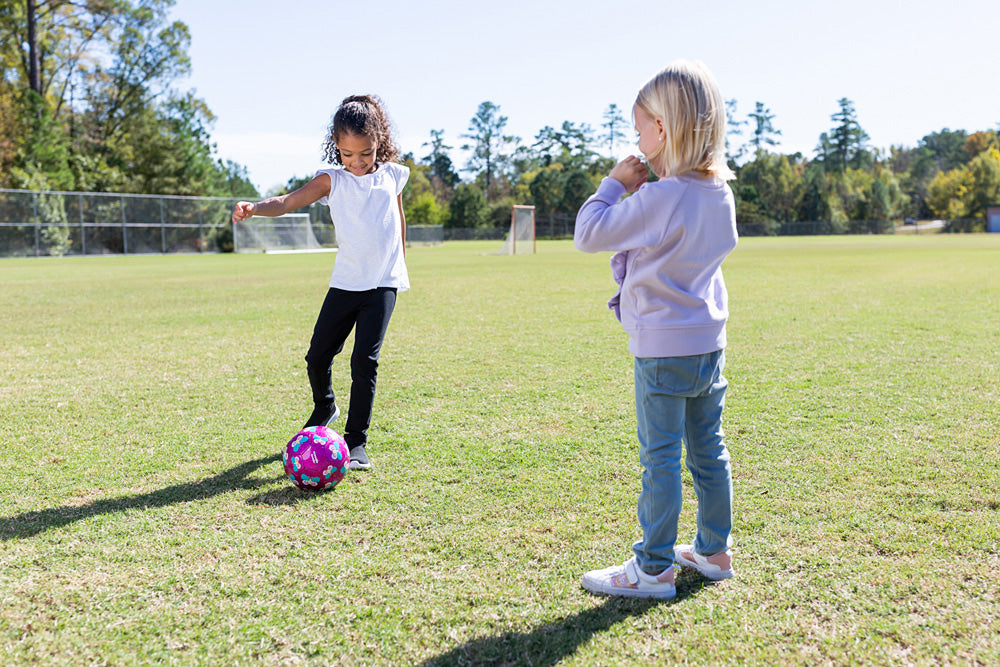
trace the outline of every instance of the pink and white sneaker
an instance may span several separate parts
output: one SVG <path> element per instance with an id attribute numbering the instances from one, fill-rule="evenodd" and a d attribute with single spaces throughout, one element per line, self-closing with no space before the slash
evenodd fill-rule
<path id="1" fill-rule="evenodd" d="M 730 550 L 705 557 L 695 552 L 692 545 L 686 544 L 679 544 L 674 547 L 674 557 L 677 564 L 695 569 L 708 579 L 716 581 L 731 578 L 735 575 L 732 565 L 732 556 Z"/>
<path id="2" fill-rule="evenodd" d="M 659 575 L 651 575 L 644 572 L 638 567 L 635 556 L 621 565 L 588 572 L 582 577 L 581 583 L 583 588 L 592 593 L 615 596 L 642 598 L 673 599 L 676 595 L 676 589 L 674 583 L 674 568 L 668 568 Z"/>

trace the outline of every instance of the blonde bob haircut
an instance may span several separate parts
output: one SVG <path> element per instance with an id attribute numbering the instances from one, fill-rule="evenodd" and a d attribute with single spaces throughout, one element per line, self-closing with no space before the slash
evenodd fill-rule
<path id="1" fill-rule="evenodd" d="M 654 154 L 646 156 L 654 172 L 662 178 L 679 175 L 692 171 L 726 180 L 736 177 L 726 164 L 725 145 L 726 123 L 725 103 L 715 78 L 702 62 L 679 60 L 671 63 L 646 83 L 637 96 L 636 105 L 652 117 L 662 119 L 665 140 Z"/>

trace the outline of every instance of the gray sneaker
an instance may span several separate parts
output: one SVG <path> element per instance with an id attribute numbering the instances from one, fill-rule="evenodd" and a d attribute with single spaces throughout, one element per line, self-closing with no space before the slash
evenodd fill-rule
<path id="1" fill-rule="evenodd" d="M 370 469 L 371 465 L 366 453 L 366 449 L 364 444 L 355 446 L 350 449 L 350 460 L 349 469 L 354 470 L 366 470 Z"/>

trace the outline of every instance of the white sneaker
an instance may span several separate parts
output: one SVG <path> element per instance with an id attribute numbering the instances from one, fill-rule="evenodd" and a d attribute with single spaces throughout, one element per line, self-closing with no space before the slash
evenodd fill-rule
<path id="1" fill-rule="evenodd" d="M 732 558 L 730 550 L 706 557 L 694 552 L 693 545 L 685 544 L 675 545 L 674 552 L 675 562 L 683 566 L 695 569 L 708 579 L 716 581 L 733 577 L 735 573 L 732 567 Z"/>
<path id="2" fill-rule="evenodd" d="M 656 576 L 644 573 L 638 566 L 634 557 L 620 565 L 587 572 L 581 579 L 582 587 L 592 593 L 616 596 L 644 598 L 673 599 L 676 595 L 673 567 L 667 569 L 661 574 Z"/>

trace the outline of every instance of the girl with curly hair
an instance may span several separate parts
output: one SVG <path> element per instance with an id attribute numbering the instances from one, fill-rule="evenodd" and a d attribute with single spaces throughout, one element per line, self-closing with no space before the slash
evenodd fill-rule
<path id="1" fill-rule="evenodd" d="M 405 256 L 405 220 L 401 195 L 410 169 L 395 162 L 399 153 L 392 136 L 392 127 L 381 100 L 375 96 L 359 95 L 345 98 L 334 114 L 324 146 L 324 159 L 336 167 L 319 170 L 311 181 L 293 192 L 254 203 L 239 201 L 231 217 L 234 225 L 255 215 L 274 217 L 319 202 L 330 207 L 339 247 L 327 294 L 315 325 L 305 360 L 315 408 L 304 426 L 328 425 L 340 415 L 332 385 L 331 365 L 353 329 L 356 333 L 351 362 L 352 383 L 344 437 L 350 449 L 350 469 L 370 469 L 366 447 L 374 400 L 379 354 L 398 293 L 409 288 Z"/>

